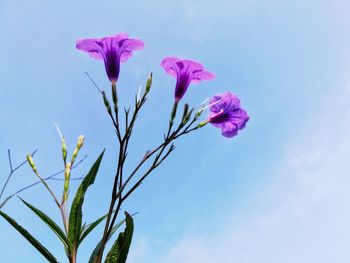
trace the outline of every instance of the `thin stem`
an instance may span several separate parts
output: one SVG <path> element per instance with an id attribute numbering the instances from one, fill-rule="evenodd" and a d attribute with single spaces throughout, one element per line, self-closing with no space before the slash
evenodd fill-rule
<path id="1" fill-rule="evenodd" d="M 89 74 L 88 72 L 85 72 L 86 75 L 93 84 L 98 90 L 101 94 L 102 92 L 102 91 L 96 83 Z"/>
<path id="2" fill-rule="evenodd" d="M 46 181 L 41 176 L 37 171 L 34 171 L 34 172 L 38 177 L 42 183 L 43 183 L 45 187 L 49 192 L 53 198 L 58 207 L 61 208 L 60 202 L 59 202 L 57 198 L 53 192 L 50 188 Z"/>
<path id="3" fill-rule="evenodd" d="M 24 161 L 18 165 L 18 166 L 13 169 L 13 173 L 14 172 L 20 168 L 25 164 L 27 163 L 27 160 Z M 38 150 L 37 149 L 33 151 L 31 155 L 31 156 L 35 157 L 34 156 L 37 152 Z"/>
<path id="4" fill-rule="evenodd" d="M 8 157 L 10 169 L 10 172 L 2 188 L 0 195 L 0 201 L 6 188 L 9 182 L 15 171 L 22 167 L 26 162 L 27 164 L 27 160 L 24 161 L 14 168 L 13 167 L 12 163 L 11 152 L 9 148 L 8 151 Z M 37 149 L 30 154 L 33 156 L 34 156 L 37 151 Z M 9 198 L 6 198 L 4 202 L 6 203 L 7 202 Z M 0 209 L 4 204 L 3 202 L 0 206 Z"/>
<path id="5" fill-rule="evenodd" d="M 108 238 L 111 234 L 113 228 L 120 209 L 123 202 L 123 200 L 124 199 L 120 198 L 118 200 L 117 206 L 114 212 L 112 220 L 110 224 L 110 227 L 107 232 L 107 236 Z M 101 259 L 102 259 L 103 252 L 102 250 Z"/>
<path id="6" fill-rule="evenodd" d="M 195 130 L 198 129 L 198 126 L 191 128 L 198 118 L 196 116 L 186 127 L 187 120 L 189 119 L 193 109 L 189 113 L 185 112 L 182 121 L 176 130 L 172 132 L 172 128 L 176 114 L 177 107 L 177 103 L 174 105 L 169 123 L 169 127 L 163 142 L 153 150 L 146 153 L 140 162 L 127 178 L 124 182 L 123 177 L 123 169 L 126 158 L 128 145 L 133 129 L 136 120 L 139 112 L 146 100 L 146 96 L 149 90 L 147 88 L 142 97 L 136 95 L 135 102 L 135 109 L 129 122 L 129 110 L 125 110 L 125 121 L 126 125 L 125 129 L 125 133 L 123 137 L 121 136 L 119 128 L 118 112 L 116 88 L 115 84 L 112 83 L 112 91 L 116 120 L 114 121 L 113 115 L 109 112 L 111 118 L 116 129 L 116 133 L 119 140 L 119 149 L 118 164 L 113 186 L 112 196 L 101 243 L 96 262 L 100 263 L 102 261 L 105 245 L 110 235 L 122 204 L 153 170 L 159 166 L 170 154 L 175 148 L 174 143 L 170 146 L 164 155 L 163 154 L 167 147 L 170 143 L 183 135 Z M 158 152 L 157 156 L 155 157 L 151 166 L 146 172 L 127 192 L 123 197 L 123 192 L 130 181 L 147 160 Z M 109 105 L 105 98 L 105 104 L 108 110 Z M 116 210 L 114 208 L 116 204 Z"/>
<path id="7" fill-rule="evenodd" d="M 119 147 L 119 153 L 117 169 L 113 186 L 112 195 L 108 214 L 103 234 L 101 243 L 101 247 L 97 258 L 97 262 L 101 262 L 102 260 L 104 248 L 106 243 L 108 239 L 110 226 L 111 219 L 114 209 L 114 208 L 117 198 L 115 195 L 117 190 L 119 179 L 120 168 L 121 170 L 122 168 L 122 163 L 124 147 L 124 141 L 123 139 Z M 120 199 L 117 205 L 119 207 L 121 206 Z"/>
<path id="8" fill-rule="evenodd" d="M 0 208 L 1 208 L 12 198 L 20 193 L 41 183 L 41 180 L 26 186 L 20 189 L 14 193 L 6 197 L 2 203 L 0 204 Z M 43 179 L 46 181 L 50 180 L 54 180 L 56 176 L 57 176 L 63 173 L 65 171 L 63 170 L 56 172 L 49 176 Z M 87 157 L 86 155 L 76 163 L 72 168 L 72 170 L 79 166 L 86 158 Z M 34 153 L 33 151 L 32 156 L 34 156 L 35 152 Z M 23 164 L 26 163 L 25 161 Z"/>
<path id="9" fill-rule="evenodd" d="M 171 131 L 172 124 L 173 123 L 169 122 L 169 126 L 167 134 L 165 137 L 164 142 L 157 147 L 153 150 L 146 153 L 141 161 L 132 172 L 120 188 L 116 195 L 116 198 L 119 198 L 123 191 L 127 185 L 137 172 L 147 160 L 157 152 L 160 150 L 163 152 L 167 145 L 168 145 L 173 141 L 178 138 L 193 131 L 198 129 L 198 125 L 192 128 L 191 127 L 196 121 L 195 117 L 185 128 L 181 133 L 179 133 L 183 127 L 180 123 L 179 127 L 171 134 L 170 135 Z M 160 158 L 160 154 L 157 158 L 158 159 Z M 148 172 L 147 175 L 149 174 Z"/>
<path id="10" fill-rule="evenodd" d="M 119 141 L 119 153 L 117 170 L 113 186 L 112 195 L 110 206 L 106 222 L 102 239 L 101 246 L 97 259 L 97 262 L 101 262 L 105 245 L 112 230 L 118 213 L 123 201 L 121 194 L 124 185 L 123 182 L 123 167 L 126 159 L 127 151 L 129 140 L 131 136 L 135 121 L 136 121 L 139 111 L 145 102 L 146 101 L 146 97 L 149 91 L 145 90 L 144 94 L 139 101 L 136 96 L 135 105 L 135 109 L 132 117 L 128 126 L 128 117 L 129 111 L 126 115 L 126 130 L 124 136 L 122 137 L 119 127 L 118 97 L 117 95 L 116 84 L 112 82 L 112 93 L 114 105 L 116 123 L 112 120 L 114 120 L 113 115 L 109 113 L 114 125 L 116 129 L 116 133 Z M 114 209 L 115 204 L 118 199 L 117 208 L 119 209 Z M 114 210 L 117 211 L 114 213 L 112 221 L 111 220 L 112 215 Z M 116 191 L 118 186 L 118 192 Z"/>
<path id="11" fill-rule="evenodd" d="M 78 177 L 74 178 L 70 178 L 71 181 L 79 181 L 84 179 L 84 177 Z M 58 178 L 51 178 L 52 181 L 64 181 L 64 179 Z"/>
<path id="12" fill-rule="evenodd" d="M 12 170 L 13 172 L 11 157 L 11 153 L 9 148 L 8 150 L 8 159 L 11 172 Z"/>
<path id="13" fill-rule="evenodd" d="M 117 107 L 115 106 L 114 107 L 114 108 L 116 112 L 116 120 L 114 117 L 111 111 L 107 109 L 107 111 L 111 119 L 116 130 L 117 136 L 118 136 L 118 140 L 121 141 L 121 137 L 119 127 L 117 109 L 116 111 Z M 92 83 L 97 89 L 100 93 L 102 95 L 104 95 L 104 91 L 100 88 L 89 74 L 88 72 L 85 72 L 86 75 Z M 115 83 L 112 83 L 112 94 L 113 92 L 113 85 L 115 85 Z M 115 105 L 116 105 L 114 96 L 113 98 L 114 104 Z"/>
<path id="14" fill-rule="evenodd" d="M 174 145 L 171 146 L 165 156 L 158 162 L 158 161 L 167 145 L 173 140 L 172 138 L 181 130 L 182 126 L 180 125 L 176 131 L 170 136 L 171 130 L 173 123 L 174 122 L 170 121 L 168 131 L 165 140 L 162 144 L 152 151 L 146 154 L 143 159 L 136 168 L 133 172 L 119 189 L 118 194 L 117 192 L 116 198 L 119 198 L 117 207 L 120 207 L 121 205 L 126 199 L 141 183 L 151 172 L 163 162 L 174 149 Z M 151 167 L 146 173 L 134 186 L 131 190 L 129 190 L 127 194 L 126 194 L 123 198 L 122 193 L 124 189 L 133 176 L 135 175 L 137 171 L 147 159 L 148 159 L 155 153 L 159 150 L 160 148 L 160 152 L 155 159 Z M 119 209 L 116 209 L 111 222 L 109 232 L 108 230 L 107 237 L 111 233 L 113 226 L 118 215 Z"/>
<path id="15" fill-rule="evenodd" d="M 119 115 L 118 102 L 118 98 L 117 87 L 115 82 L 112 82 L 111 91 L 112 89 L 112 96 L 114 108 L 115 118 L 114 125 L 116 129 L 117 136 L 120 143 L 121 143 L 122 137 L 120 130 L 119 123 Z M 110 114 L 112 119 L 113 121 L 113 115 Z"/>
<path id="16" fill-rule="evenodd" d="M 65 208 L 64 206 L 60 204 L 59 207 L 63 223 L 66 235 L 68 235 L 68 220 L 65 212 Z"/>
<path id="17" fill-rule="evenodd" d="M 176 148 L 172 145 L 169 149 L 165 156 L 158 162 L 158 157 L 152 165 L 147 171 L 135 184 L 123 197 L 123 201 L 124 201 L 128 198 L 131 193 L 135 191 L 137 187 L 141 185 L 141 184 L 148 175 L 164 161 L 170 154 L 170 153 Z M 160 158 L 161 154 L 161 152 L 159 155 Z"/>
<path id="18" fill-rule="evenodd" d="M 151 167 L 147 171 L 131 188 L 123 197 L 123 201 L 127 199 L 127 198 L 132 192 L 136 190 L 136 189 L 150 173 L 164 161 L 174 149 L 173 146 L 169 148 L 169 150 L 165 156 L 158 163 L 158 161 L 166 147 L 168 145 L 173 141 L 178 138 L 188 133 L 197 129 L 199 128 L 196 126 L 190 129 L 190 128 L 196 120 L 192 120 L 181 133 L 178 133 L 179 130 L 177 130 L 169 137 L 170 132 L 168 130 L 168 134 L 166 138 L 165 142 L 164 142 L 151 152 L 150 152 L 148 157 L 144 158 L 130 175 L 123 185 L 123 190 L 142 165 L 146 160 L 160 149 L 159 153 L 155 159 Z"/>

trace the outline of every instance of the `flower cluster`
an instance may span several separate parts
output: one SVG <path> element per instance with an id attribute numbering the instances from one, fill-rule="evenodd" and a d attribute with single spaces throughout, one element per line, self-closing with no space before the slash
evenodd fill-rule
<path id="1" fill-rule="evenodd" d="M 115 36 L 98 39 L 83 39 L 78 41 L 76 47 L 80 50 L 84 51 L 94 58 L 99 59 L 104 61 L 107 75 L 110 81 L 115 84 L 118 79 L 120 71 L 120 63 L 125 62 L 132 56 L 132 52 L 143 49 L 144 45 L 142 40 L 129 38 L 127 33 L 120 33 Z M 214 95 L 209 101 L 210 107 L 210 112 L 208 118 L 205 123 L 210 123 L 216 127 L 221 128 L 223 136 L 230 138 L 236 135 L 238 131 L 244 128 L 249 118 L 245 110 L 241 108 L 239 98 L 231 92 L 225 92 L 227 93 Z M 168 74 L 176 78 L 175 93 L 175 101 L 176 106 L 184 96 L 191 83 L 199 83 L 203 80 L 211 80 L 215 78 L 214 74 L 208 71 L 198 62 L 191 60 L 178 58 L 173 56 L 163 58 L 160 64 Z"/>
<path id="2" fill-rule="evenodd" d="M 56 126 L 61 139 L 61 149 L 64 179 L 62 195 L 61 199 L 57 196 L 47 181 L 60 173 L 45 177 L 41 176 L 40 167 L 36 166 L 33 157 L 35 151 L 27 156 L 27 161 L 34 173 L 52 197 L 62 217 L 62 227 L 42 211 L 22 199 L 20 200 L 41 219 L 57 236 L 63 245 L 66 256 L 70 263 L 76 263 L 79 248 L 83 241 L 100 223 L 104 222 L 104 229 L 95 247 L 92 251 L 88 262 L 94 263 L 111 262 L 125 263 L 131 243 L 134 229 L 132 214 L 125 212 L 125 219 L 118 223 L 123 204 L 146 179 L 175 149 L 175 141 L 179 138 L 203 127 L 209 123 L 215 127 L 220 128 L 223 136 L 231 138 L 244 128 L 249 118 L 246 111 L 241 108 L 239 97 L 230 92 L 218 94 L 207 100 L 209 105 L 202 104 L 197 111 L 188 104 L 184 103 L 182 117 L 176 115 L 180 103 L 183 99 L 191 83 L 199 83 L 203 80 L 211 80 L 215 78 L 214 74 L 206 70 L 201 63 L 192 60 L 182 59 L 172 56 L 163 58 L 160 65 L 167 73 L 176 79 L 173 108 L 170 115 L 169 126 L 161 142 L 152 149 L 146 151 L 140 162 L 131 169 L 125 167 L 127 160 L 130 139 L 134 131 L 135 123 L 151 89 L 153 76 L 151 72 L 148 78 L 143 93 L 139 92 L 135 99 L 134 107 L 125 107 L 121 115 L 118 98 L 117 83 L 119 77 L 121 63 L 125 62 L 132 56 L 133 52 L 145 48 L 142 40 L 129 38 L 127 33 L 121 33 L 114 36 L 101 38 L 84 39 L 77 41 L 76 48 L 85 52 L 95 59 L 103 60 L 108 78 L 111 83 L 112 103 L 106 92 L 97 87 L 102 95 L 103 101 L 114 128 L 118 150 L 117 164 L 111 191 L 108 213 L 97 218 L 91 223 L 83 223 L 83 204 L 87 190 L 94 182 L 104 155 L 104 149 L 100 154 L 84 178 L 75 178 L 71 177 L 73 169 L 82 161 L 76 162 L 77 157 L 84 143 L 84 136 L 79 136 L 74 151 L 70 155 L 60 129 Z M 26 230 L 12 218 L 0 209 L 0 216 L 7 221 L 22 235 L 50 262 L 59 263 L 56 257 Z M 124 223 L 125 227 L 115 240 L 106 256 L 105 252 L 108 242 L 116 231 Z M 72 200 L 70 200 L 71 186 L 70 182 L 74 179 L 82 180 Z M 13 172 L 22 166 L 25 162 L 14 168 L 12 167 L 10 151 L 9 152 L 10 174 L 4 186 L 0 192 L 0 199 Z M 12 197 L 37 184 L 35 183 L 23 188 L 7 198 L 0 204 L 0 208 Z M 204 120 L 199 121 L 205 109 L 209 109 L 209 114 Z"/>

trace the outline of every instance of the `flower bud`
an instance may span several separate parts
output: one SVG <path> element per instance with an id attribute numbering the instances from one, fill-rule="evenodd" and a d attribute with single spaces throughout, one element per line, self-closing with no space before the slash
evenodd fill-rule
<path id="1" fill-rule="evenodd" d="M 26 157 L 27 160 L 32 169 L 35 173 L 37 173 L 37 169 L 33 159 L 31 155 L 29 153 Z"/>
<path id="2" fill-rule="evenodd" d="M 55 122 L 55 126 L 60 137 L 61 141 L 61 146 L 62 156 L 64 163 L 66 163 L 67 153 L 67 146 L 63 135 L 58 125 Z"/>
<path id="3" fill-rule="evenodd" d="M 203 127 L 210 122 L 208 121 L 210 120 L 204 120 L 206 121 L 202 121 L 202 122 L 198 124 L 197 128 L 199 128 Z"/>
<path id="4" fill-rule="evenodd" d="M 65 163 L 66 163 L 67 153 L 67 148 L 64 138 L 62 141 L 62 155 L 64 162 Z"/>
<path id="5" fill-rule="evenodd" d="M 80 149 L 83 145 L 84 141 L 84 137 L 85 136 L 81 135 L 78 137 L 77 148 Z"/>
<path id="6" fill-rule="evenodd" d="M 194 110 L 194 108 L 192 108 L 186 115 L 184 118 L 182 123 L 185 124 L 188 122 Z"/>
<path id="7" fill-rule="evenodd" d="M 153 73 L 150 73 L 150 74 L 147 80 L 146 84 L 146 88 L 145 90 L 147 94 L 150 90 L 152 85 Z"/>
<path id="8" fill-rule="evenodd" d="M 204 110 L 202 107 L 198 112 L 196 112 L 194 119 L 197 120 L 200 116 Z"/>
<path id="9" fill-rule="evenodd" d="M 64 173 L 65 178 L 64 183 L 63 200 L 64 203 L 66 201 L 68 197 L 68 193 L 70 180 L 71 164 L 71 163 L 68 162 L 66 165 Z"/>
<path id="10" fill-rule="evenodd" d="M 184 120 L 188 112 L 189 108 L 189 104 L 187 102 L 184 106 L 183 117 L 182 118 L 182 122 L 184 122 Z"/>
<path id="11" fill-rule="evenodd" d="M 71 170 L 71 163 L 68 162 L 65 167 L 65 173 L 64 171 L 65 178 L 69 178 L 69 177 Z"/>
<path id="12" fill-rule="evenodd" d="M 112 114 L 111 109 L 111 107 L 106 95 L 104 91 L 101 92 L 103 97 L 104 103 L 109 114 Z"/>
<path id="13" fill-rule="evenodd" d="M 78 138 L 77 144 L 75 150 L 74 150 L 72 155 L 71 164 L 73 164 L 77 156 L 80 149 L 83 145 L 84 141 L 84 136 L 82 135 L 81 134 Z"/>

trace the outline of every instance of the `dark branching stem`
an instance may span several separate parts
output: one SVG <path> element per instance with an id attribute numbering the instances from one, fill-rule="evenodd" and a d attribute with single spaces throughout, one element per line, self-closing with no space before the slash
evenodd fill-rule
<path id="1" fill-rule="evenodd" d="M 130 194 L 136 190 L 152 171 L 158 167 L 170 154 L 175 148 L 174 144 L 171 144 L 166 153 L 163 157 L 162 155 L 164 151 L 171 142 L 183 135 L 197 129 L 197 127 L 190 128 L 195 121 L 194 119 L 181 133 L 180 131 L 184 127 L 180 124 L 177 130 L 170 135 L 171 128 L 172 124 L 170 123 L 168 132 L 163 143 L 156 148 L 152 151 L 147 153 L 141 161 L 123 184 L 116 195 L 116 198 L 119 198 L 118 207 L 115 211 L 111 222 L 109 231 L 107 233 L 107 237 L 110 234 L 115 222 L 118 215 L 119 209 L 122 203 L 128 198 Z M 123 197 L 122 195 L 123 191 L 129 182 L 134 176 L 142 165 L 152 156 L 159 151 L 154 160 L 150 168 L 146 172 L 130 189 Z"/>
<path id="2" fill-rule="evenodd" d="M 125 186 L 129 182 L 146 160 L 159 150 L 160 150 L 156 157 L 155 158 L 151 166 L 146 172 L 130 189 L 123 197 L 123 201 L 127 199 L 127 198 L 132 192 L 136 190 L 137 187 L 141 185 L 141 184 L 152 171 L 156 168 L 170 155 L 173 150 L 175 150 L 175 145 L 172 143 L 165 155 L 162 158 L 162 154 L 166 148 L 170 143 L 183 135 L 195 130 L 199 128 L 196 126 L 191 128 L 192 124 L 193 125 L 195 121 L 194 119 L 183 131 L 179 133 L 181 129 L 181 128 L 176 131 L 169 137 L 170 132 L 168 132 L 168 135 L 165 140 L 164 143 L 159 146 L 154 150 L 148 154 L 147 158 L 144 158 L 141 162 L 131 174 L 124 184 Z"/>
<path id="3" fill-rule="evenodd" d="M 138 115 L 141 108 L 144 104 L 149 90 L 146 90 L 140 100 L 136 97 L 135 100 L 135 109 L 129 123 L 129 112 L 131 111 L 125 109 L 125 133 L 123 137 L 121 134 L 119 125 L 118 108 L 118 100 L 116 88 L 116 84 L 112 83 L 112 94 L 114 107 L 114 111 L 115 117 L 113 117 L 113 114 L 108 114 L 111 118 L 116 131 L 117 136 L 119 141 L 119 153 L 117 169 L 113 186 L 111 199 L 110 206 L 107 218 L 101 243 L 101 248 L 97 258 L 97 262 L 101 262 L 103 255 L 104 247 L 112 230 L 119 211 L 123 201 L 122 197 L 119 193 L 123 192 L 123 169 L 127 154 L 127 149 L 134 125 Z M 108 112 L 109 113 L 108 107 L 109 103 L 107 98 L 104 98 L 104 102 Z M 115 208 L 114 210 L 116 202 L 117 204 L 116 210 Z"/>
<path id="4" fill-rule="evenodd" d="M 114 203 L 118 200 L 117 207 L 114 212 L 113 217 L 110 224 L 106 228 L 106 238 L 107 236 L 108 238 L 111 233 L 122 204 L 125 199 L 122 197 L 122 193 L 127 183 L 127 182 L 123 183 L 123 167 L 126 159 L 128 143 L 132 132 L 133 126 L 138 115 L 138 112 L 146 100 L 144 95 L 139 104 L 137 102 L 136 104 L 135 113 L 134 111 L 133 117 L 128 128 L 123 140 L 124 145 L 121 145 L 121 148 L 123 148 L 122 158 L 121 160 L 119 172 L 119 184 L 118 193 L 116 188 L 113 189 L 113 195 L 112 199 Z M 115 184 L 115 186 L 118 179 L 118 177 L 116 177 Z M 128 181 L 132 178 L 128 178 L 130 179 L 126 181 Z M 112 217 L 112 212 L 111 215 Z"/>
<path id="5" fill-rule="evenodd" d="M 172 132 L 177 105 L 174 105 L 169 123 L 168 131 L 164 137 L 164 141 L 154 149 L 146 152 L 146 153 L 140 162 L 136 167 L 124 181 L 123 174 L 124 163 L 125 163 L 129 141 L 133 131 L 134 125 L 139 114 L 140 110 L 146 101 L 146 97 L 149 91 L 150 85 L 147 89 L 148 82 L 144 93 L 141 98 L 135 97 L 135 108 L 130 119 L 130 109 L 124 109 L 125 115 L 125 133 L 123 136 L 120 131 L 118 115 L 118 102 L 117 98 L 116 87 L 112 85 L 112 92 L 114 108 L 114 117 L 111 111 L 111 107 L 108 100 L 102 91 L 104 102 L 115 129 L 119 142 L 119 149 L 118 164 L 113 186 L 112 194 L 109 211 L 107 217 L 102 239 L 99 253 L 96 262 L 102 262 L 103 254 L 106 243 L 112 232 L 114 225 L 122 204 L 142 183 L 152 171 L 158 167 L 171 153 L 175 148 L 173 141 L 186 134 L 199 128 L 196 126 L 192 127 L 198 118 L 198 116 L 194 117 L 193 120 L 188 123 L 190 117 L 193 110 L 187 115 L 188 106 L 187 104 L 186 116 L 186 120 L 182 119 L 182 121 L 176 129 Z M 140 178 L 123 196 L 123 193 L 127 186 L 137 173 L 142 166 L 155 154 L 156 155 L 149 168 Z"/>

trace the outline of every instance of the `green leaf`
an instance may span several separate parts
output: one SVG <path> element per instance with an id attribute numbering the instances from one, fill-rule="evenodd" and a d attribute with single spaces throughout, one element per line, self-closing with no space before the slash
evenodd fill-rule
<path id="1" fill-rule="evenodd" d="M 124 231 L 119 234 L 118 238 L 113 245 L 106 258 L 105 263 L 125 263 L 127 258 L 132 239 L 134 226 L 133 225 L 133 220 L 131 216 L 126 212 L 125 211 L 126 219 L 126 226 Z"/>
<path id="2" fill-rule="evenodd" d="M 109 215 L 107 214 L 106 214 L 95 221 L 88 225 L 85 225 L 82 227 L 81 234 L 79 241 L 79 244 L 83 241 L 88 234 L 98 225 Z"/>
<path id="3" fill-rule="evenodd" d="M 86 224 L 86 221 L 81 228 L 80 235 L 81 237 L 82 234 L 86 229 L 89 225 Z"/>
<path id="4" fill-rule="evenodd" d="M 36 239 L 25 229 L 21 226 L 12 218 L 6 214 L 4 212 L 0 211 L 0 215 L 12 225 L 16 230 L 34 246 L 49 262 L 54 263 L 58 263 L 58 261 L 42 244 Z"/>
<path id="5" fill-rule="evenodd" d="M 91 255 L 88 263 L 95 263 L 98 255 L 98 253 L 100 249 L 102 241 L 102 238 L 99 243 L 97 245 L 93 251 Z M 107 243 L 116 231 L 126 220 L 125 219 L 123 220 L 113 227 L 111 232 L 107 240 Z"/>
<path id="6" fill-rule="evenodd" d="M 68 248 L 68 241 L 66 236 L 62 229 L 49 217 L 43 212 L 22 199 L 21 197 L 20 199 L 21 201 L 37 215 L 42 221 L 48 225 L 51 229 L 58 237 L 62 242 L 64 244 L 65 248 Z"/>
<path id="7" fill-rule="evenodd" d="M 104 154 L 104 150 L 99 156 L 82 182 L 79 187 L 76 194 L 71 207 L 69 218 L 68 240 L 68 244 L 71 252 L 75 253 L 79 244 L 79 240 L 82 222 L 82 207 L 84 200 L 85 194 L 89 186 L 93 184 L 95 179 L 102 159 Z"/>

